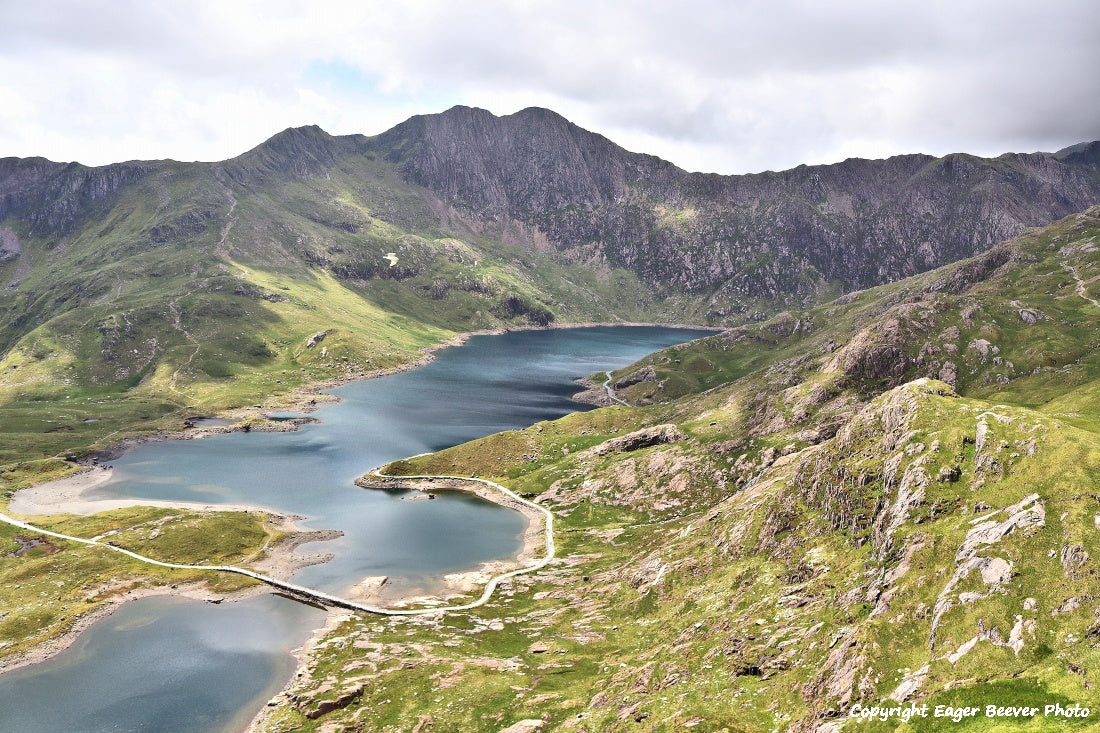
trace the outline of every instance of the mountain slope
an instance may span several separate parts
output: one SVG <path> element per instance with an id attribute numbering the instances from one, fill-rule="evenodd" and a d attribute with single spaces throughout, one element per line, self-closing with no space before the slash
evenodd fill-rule
<path id="1" fill-rule="evenodd" d="M 966 155 L 932 156 L 906 155 L 880 161 L 850 160 L 837 164 L 742 176 L 688 173 L 652 156 L 633 154 L 547 110 L 533 108 L 500 118 L 482 110 L 458 107 L 440 115 L 415 117 L 368 143 L 395 161 L 406 179 L 428 188 L 467 214 L 488 221 L 517 220 L 536 228 L 558 247 L 578 259 L 598 257 L 636 272 L 645 282 L 678 290 L 712 294 L 739 313 L 750 313 L 745 299 L 762 298 L 806 305 L 835 283 L 844 291 L 899 279 L 979 252 L 1028 228 L 1042 225 L 1098 202 L 1100 144 L 1091 144 L 1068 156 L 1008 154 L 989 160 Z"/>
<path id="2" fill-rule="evenodd" d="M 1093 291 L 1100 275 L 1100 206 L 963 262 L 824 305 L 665 350 L 617 373 L 622 395 L 650 405 L 582 413 L 394 464 L 386 472 L 476 474 L 534 496 L 555 512 L 559 560 L 540 574 L 517 580 L 477 612 L 420 624 L 351 618 L 314 647 L 309 667 L 266 718 L 267 729 L 317 730 L 361 724 L 377 730 L 446 729 L 498 731 L 527 719 L 539 730 L 928 730 L 1087 730 L 1095 719 L 1074 717 L 1075 706 L 1099 709 L 1099 502 L 1100 430 L 1094 406 L 1100 305 Z M 872 721 L 849 718 L 858 706 L 912 704 L 978 707 L 978 717 Z M 1064 712 L 987 719 L 986 706 L 1060 706 Z M 956 386 L 923 375 L 944 369 Z"/>
<path id="3" fill-rule="evenodd" d="M 438 115 L 415 117 L 380 136 L 331 136 L 315 126 L 287 130 L 239 157 L 218 163 L 130 162 L 95 168 L 36 159 L 0 159 L 0 402 L 11 417 L 0 422 L 8 438 L 0 462 L 61 452 L 135 430 L 176 427 L 187 417 L 263 400 L 321 380 L 361 375 L 412 363 L 423 348 L 463 331 L 567 321 L 629 321 L 740 323 L 764 318 L 787 305 L 806 306 L 855 287 L 884 282 L 983 250 L 1002 238 L 1100 200 L 1100 143 L 1052 155 L 1007 155 L 996 158 L 904 156 L 748 176 L 689 174 L 651 156 L 632 154 L 546 110 L 532 109 L 504 117 L 460 107 Z"/>

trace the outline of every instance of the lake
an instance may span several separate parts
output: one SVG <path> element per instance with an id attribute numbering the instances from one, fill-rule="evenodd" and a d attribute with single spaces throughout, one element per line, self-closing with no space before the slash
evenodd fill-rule
<path id="1" fill-rule="evenodd" d="M 115 460 L 112 479 L 97 489 L 98 496 L 252 504 L 308 517 L 307 528 L 342 530 L 341 539 L 304 545 L 302 551 L 333 553 L 333 560 L 297 571 L 296 583 L 340 594 L 366 576 L 387 575 L 399 589 L 428 589 L 442 574 L 471 569 L 484 562 L 513 556 L 519 549 L 526 520 L 518 513 L 465 494 L 447 492 L 432 501 L 403 501 L 399 493 L 361 490 L 351 482 L 373 467 L 416 453 L 438 450 L 503 430 L 518 428 L 587 408 L 568 399 L 578 388 L 573 379 L 628 364 L 655 350 L 705 335 L 697 330 L 657 327 L 593 327 L 474 336 L 467 344 L 442 351 L 434 362 L 413 371 L 354 383 L 330 390 L 342 399 L 311 414 L 321 421 L 288 433 L 233 433 L 200 440 L 151 443 L 134 448 Z M 215 604 L 161 596 L 127 603 L 110 618 L 90 626 L 70 649 L 48 661 L 0 676 L 0 730 L 7 732 L 132 731 L 238 731 L 289 678 L 295 664 L 290 652 L 323 623 L 324 612 L 279 597 L 267 595 L 235 603 Z"/>

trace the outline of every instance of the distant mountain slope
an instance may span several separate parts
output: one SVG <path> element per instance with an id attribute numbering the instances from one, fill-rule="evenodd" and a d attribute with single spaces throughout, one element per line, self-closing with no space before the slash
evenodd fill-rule
<path id="1" fill-rule="evenodd" d="M 650 284 L 735 299 L 731 309 L 744 312 L 747 299 L 760 298 L 808 305 L 832 283 L 846 291 L 888 282 L 977 253 L 1002 240 L 1100 202 L 1100 143 L 1083 144 L 1071 155 L 1007 154 L 991 160 L 960 154 L 943 157 L 909 155 L 874 161 L 852 159 L 838 164 L 739 176 L 687 173 L 658 158 L 631 153 L 549 111 L 533 108 L 500 118 L 482 110 L 457 107 L 439 115 L 417 116 L 369 142 L 396 163 L 406 179 L 426 187 L 480 221 L 518 220 L 539 230 L 562 251 L 577 259 L 601 258 L 633 271 Z"/>
<path id="2" fill-rule="evenodd" d="M 852 289 L 886 282 L 988 249 L 1002 239 L 1100 201 L 1100 142 L 1058 154 L 1005 155 L 998 158 L 905 156 L 744 176 L 687 173 L 658 158 L 631 153 L 547 110 L 529 109 L 506 117 L 458 106 L 439 115 L 418 116 L 378 136 L 331 136 L 316 126 L 289 129 L 232 160 L 215 163 L 139 161 L 92 168 L 40 159 L 0 159 L 0 404 L 25 404 L 32 415 L 56 399 L 83 404 L 100 394 L 151 401 L 150 418 L 245 403 L 317 380 L 358 375 L 411 362 L 422 347 L 460 331 L 567 321 L 644 321 L 734 324 L 763 319 L 785 308 L 806 307 Z M 118 428 L 101 421 L 81 430 L 104 436 Z M 69 445 L 75 440 L 54 434 L 42 444 Z M 306 347 L 321 332 L 327 340 L 321 349 Z"/>

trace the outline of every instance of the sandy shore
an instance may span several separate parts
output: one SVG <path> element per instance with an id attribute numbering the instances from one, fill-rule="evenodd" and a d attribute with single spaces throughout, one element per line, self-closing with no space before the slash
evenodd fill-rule
<path id="1" fill-rule="evenodd" d="M 72 514 L 86 516 L 116 509 L 138 506 L 147 506 L 186 509 L 196 511 L 259 511 L 281 517 L 288 517 L 277 510 L 254 505 L 236 504 L 210 504 L 194 502 L 141 499 L 104 499 L 88 498 L 88 494 L 111 478 L 113 472 L 110 467 L 87 467 L 67 477 L 17 491 L 9 501 L 8 508 L 9 513 L 27 516 L 41 516 L 63 514 Z"/>
<path id="2" fill-rule="evenodd" d="M 352 588 L 347 597 L 374 605 L 393 608 L 444 605 L 459 597 L 468 596 L 482 588 L 495 576 L 530 565 L 548 552 L 547 523 L 543 514 L 531 506 L 478 481 L 452 477 L 392 477 L 369 473 L 356 479 L 355 484 L 362 489 L 392 491 L 418 491 L 407 500 L 429 500 L 433 494 L 445 491 L 463 491 L 519 512 L 526 518 L 521 550 L 513 559 L 486 562 L 471 570 L 444 575 L 428 587 L 412 588 L 403 584 L 395 586 L 384 576 L 368 577 Z M 341 609 L 332 609 L 327 616 L 325 625 L 315 630 L 308 641 L 293 653 L 299 664 L 297 677 L 309 674 L 315 649 L 355 614 Z M 293 677 L 251 720 L 245 733 L 256 733 L 263 730 L 279 706 L 290 702 L 289 692 L 295 681 Z M 422 622 L 437 623 L 439 617 L 419 616 Z"/>

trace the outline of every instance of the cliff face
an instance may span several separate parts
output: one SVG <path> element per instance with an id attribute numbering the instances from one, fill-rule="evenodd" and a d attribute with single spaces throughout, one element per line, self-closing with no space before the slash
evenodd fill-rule
<path id="1" fill-rule="evenodd" d="M 98 209 L 106 214 L 105 204 L 116 192 L 141 180 L 163 165 L 157 162 L 130 162 L 90 168 L 77 163 L 63 164 L 40 158 L 19 159 L 6 158 L 0 161 L 0 221 L 9 217 L 17 217 L 34 229 L 42 229 L 61 234 L 68 231 L 76 219 L 87 216 Z"/>
<path id="2" fill-rule="evenodd" d="M 376 137 L 331 136 L 315 126 L 285 130 L 250 152 L 217 166 L 236 185 L 257 188 L 325 178 L 337 170 L 360 175 L 365 162 L 427 190 L 447 208 L 442 224 L 459 222 L 483 233 L 533 248 L 551 246 L 564 260 L 625 268 L 659 291 L 711 295 L 711 318 L 744 318 L 775 303 L 803 306 L 841 292 L 897 280 L 980 252 L 1000 241 L 1100 202 L 1100 143 L 1083 144 L 1058 154 L 1006 154 L 991 160 L 957 153 L 942 158 L 909 155 L 739 176 L 688 173 L 659 158 L 632 153 L 550 111 L 533 107 L 502 118 L 480 109 L 457 107 L 440 114 L 417 116 Z M 5 159 L 0 162 L 0 220 L 14 215 L 37 229 L 64 231 L 80 218 L 106 213 L 101 205 L 110 195 L 162 169 L 208 170 L 209 165 L 136 162 L 94 168 L 35 159 Z"/>
<path id="3" fill-rule="evenodd" d="M 1007 154 L 992 160 L 957 154 L 940 158 L 912 154 L 883 160 L 849 160 L 838 164 L 740 176 L 687 173 L 658 158 L 630 153 L 544 109 L 530 109 L 499 119 L 486 111 L 459 107 L 439 115 L 416 117 L 371 141 L 370 146 L 385 152 L 408 180 L 425 187 L 474 218 L 491 221 L 516 220 L 542 231 L 565 255 L 580 259 L 603 259 L 634 271 L 649 283 L 681 290 L 808 303 L 832 281 L 848 291 L 898 279 L 980 252 L 995 243 L 1100 201 L 1096 145 L 1066 156 Z"/>
<path id="4" fill-rule="evenodd" d="M 521 214 L 525 215 L 546 214 L 571 207 L 579 211 L 590 211 L 610 205 L 629 193 L 643 167 L 673 171 L 675 167 L 658 159 L 630 154 L 603 137 L 583 130 L 549 110 L 531 109 L 506 117 L 496 117 L 484 110 L 456 107 L 441 115 L 417 116 L 378 137 L 376 144 L 391 149 L 405 176 L 486 219 Z"/>

